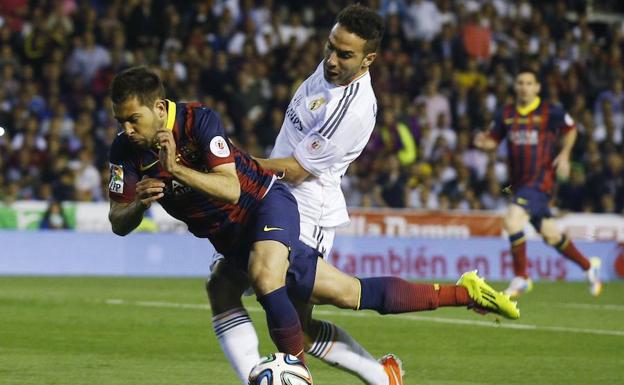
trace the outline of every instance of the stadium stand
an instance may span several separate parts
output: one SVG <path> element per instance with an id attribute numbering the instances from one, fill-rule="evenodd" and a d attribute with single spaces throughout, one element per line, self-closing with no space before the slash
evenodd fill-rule
<path id="1" fill-rule="evenodd" d="M 380 108 L 377 127 L 365 152 L 342 179 L 349 206 L 473 210 L 501 210 L 508 201 L 503 191 L 507 177 L 504 153 L 486 154 L 471 146 L 473 134 L 488 127 L 495 110 L 510 99 L 513 75 L 520 66 L 528 65 L 540 72 L 544 97 L 565 107 L 575 119 L 580 134 L 573 154 L 574 167 L 570 179 L 559 186 L 556 205 L 569 212 L 624 212 L 624 66 L 624 24 L 621 17 L 596 18 L 595 11 L 623 11 L 619 1 L 437 0 L 383 0 L 366 2 L 386 17 L 387 28 L 380 55 L 371 72 Z M 118 130 L 105 97 L 113 74 L 127 66 L 143 64 L 159 68 L 171 99 L 204 101 L 220 113 L 230 135 L 254 155 L 266 156 L 282 122 L 290 94 L 316 67 L 323 50 L 325 37 L 337 11 L 350 1 L 213 0 L 180 2 L 169 0 L 86 1 L 68 0 L 41 1 L 1 0 L 0 4 L 0 125 L 6 131 L 0 138 L 0 200 L 8 204 L 16 200 L 101 201 L 106 199 L 108 148 Z"/>

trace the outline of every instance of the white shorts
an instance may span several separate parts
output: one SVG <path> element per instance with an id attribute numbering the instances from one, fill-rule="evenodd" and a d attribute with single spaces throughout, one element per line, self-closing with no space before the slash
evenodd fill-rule
<path id="1" fill-rule="evenodd" d="M 300 223 L 300 240 L 323 254 L 323 258 L 327 258 L 332 248 L 335 235 L 335 227 L 320 227 L 320 226 L 308 223 Z"/>

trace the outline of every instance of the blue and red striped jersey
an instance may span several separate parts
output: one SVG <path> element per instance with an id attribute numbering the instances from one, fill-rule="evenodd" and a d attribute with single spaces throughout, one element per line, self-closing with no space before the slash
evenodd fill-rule
<path id="1" fill-rule="evenodd" d="M 173 179 L 172 175 L 163 170 L 158 158 L 158 152 L 153 149 L 147 150 L 136 147 L 124 133 L 118 134 L 110 149 L 110 163 L 111 177 L 109 185 L 109 195 L 111 200 L 127 204 L 134 200 L 136 183 L 144 176 L 160 179 L 166 183 L 165 196 L 158 201 L 169 214 L 187 224 L 189 231 L 198 237 L 208 237 L 218 251 L 226 250 L 236 242 L 242 228 L 247 223 L 260 202 L 264 197 L 275 179 L 274 175 L 271 171 L 264 169 L 246 153 L 234 146 L 227 138 L 217 113 L 209 108 L 198 103 L 175 103 L 168 100 L 168 112 L 176 117 L 170 123 L 177 149 L 177 160 L 185 166 L 201 172 L 208 172 L 213 168 L 220 165 L 234 162 L 241 187 L 241 195 L 237 204 L 224 203 L 192 189 Z"/>
<path id="2" fill-rule="evenodd" d="M 507 144 L 510 179 L 512 189 L 517 191 L 520 187 L 533 187 L 548 194 L 553 192 L 555 171 L 552 163 L 557 154 L 558 139 L 569 131 L 575 129 L 575 124 L 572 118 L 560 107 L 547 102 L 538 100 L 536 107 L 522 113 L 512 104 L 507 105 L 497 112 L 492 127 L 489 132 L 490 137 L 500 143 L 503 139 L 507 139 Z"/>

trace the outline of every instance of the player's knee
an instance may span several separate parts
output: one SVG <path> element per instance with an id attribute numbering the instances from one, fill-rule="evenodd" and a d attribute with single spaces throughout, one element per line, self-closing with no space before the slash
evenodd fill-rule
<path id="1" fill-rule="evenodd" d="M 224 305 L 227 297 L 224 293 L 225 291 L 222 287 L 220 290 L 219 279 L 214 277 L 207 280 L 205 286 L 210 303 L 212 307 L 223 307 L 220 305 Z"/>
<path id="2" fill-rule="evenodd" d="M 211 277 L 205 281 L 205 288 L 208 296 L 212 301 L 212 298 L 218 295 L 219 289 L 219 281 L 221 280 L 217 277 Z"/>
<path id="3" fill-rule="evenodd" d="M 544 241 L 548 244 L 552 246 L 556 246 L 561 240 L 561 235 L 557 233 L 552 233 L 548 232 L 550 233 L 542 233 L 542 237 Z"/>
<path id="4" fill-rule="evenodd" d="M 251 283 L 257 295 L 260 296 L 265 295 L 285 285 L 285 276 L 281 276 L 277 274 L 269 269 L 257 269 L 254 273 L 250 275 Z"/>
<path id="5" fill-rule="evenodd" d="M 507 214 L 503 219 L 503 226 L 505 230 L 508 234 L 513 234 L 523 230 L 523 226 L 521 218 L 514 214 Z"/>
<path id="6" fill-rule="evenodd" d="M 340 285 L 336 285 L 336 289 L 330 299 L 332 304 L 338 308 L 347 309 L 357 309 L 359 305 L 358 301 L 359 301 L 360 288 L 358 280 L 354 278 L 342 283 Z"/>
<path id="7" fill-rule="evenodd" d="M 285 259 L 283 264 L 275 260 L 268 262 L 267 258 L 256 258 L 256 259 L 249 269 L 249 275 L 251 283 L 258 296 L 267 294 L 285 285 L 285 280 L 288 263 L 287 259 Z"/>
<path id="8" fill-rule="evenodd" d="M 269 279 L 264 277 L 256 281 L 252 281 L 252 285 L 254 289 L 257 296 L 259 297 L 270 293 L 284 286 L 284 283 L 277 279 Z"/>
<path id="9" fill-rule="evenodd" d="M 210 278 L 206 280 L 204 284 L 204 287 L 208 296 L 210 296 L 211 286 L 210 288 L 210 283 L 211 279 Z"/>
<path id="10" fill-rule="evenodd" d="M 205 286 L 213 313 L 217 314 L 238 307 L 242 306 L 240 299 L 240 289 L 231 285 L 227 280 L 217 277 L 211 277 L 211 279 L 207 280 Z"/>

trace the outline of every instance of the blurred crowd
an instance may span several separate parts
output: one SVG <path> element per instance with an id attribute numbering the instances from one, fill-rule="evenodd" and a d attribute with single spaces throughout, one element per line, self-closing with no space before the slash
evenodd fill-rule
<path id="1" fill-rule="evenodd" d="M 108 148 L 118 131 L 106 93 L 114 73 L 133 65 L 144 64 L 160 70 L 169 98 L 177 101 L 200 100 L 219 112 L 229 135 L 242 147 L 257 156 L 267 156 L 283 120 L 285 111 L 294 90 L 322 61 L 324 44 L 336 15 L 349 1 L 210 0 L 200 1 L 148 0 L 52 0 L 46 1 L 0 0 L 0 127 L 0 200 L 9 203 L 16 200 L 99 201 L 107 200 Z M 386 33 L 371 72 L 379 106 L 378 122 L 367 148 L 342 179 L 349 206 L 474 210 L 503 210 L 508 203 L 507 172 L 504 149 L 489 154 L 475 149 L 471 143 L 476 131 L 487 129 L 497 108 L 513 100 L 513 75 L 520 66 L 530 66 L 539 72 L 542 84 L 542 97 L 564 106 L 577 123 L 579 135 L 573 154 L 572 176 L 559 184 L 554 203 L 562 210 L 584 212 L 624 212 L 624 99 L 623 74 L 624 22 L 613 18 L 599 23 L 588 17 L 587 1 L 491 0 L 381 0 L 361 2 L 377 9 L 386 19 Z M 617 8 L 620 2 L 603 2 L 604 6 Z"/>

